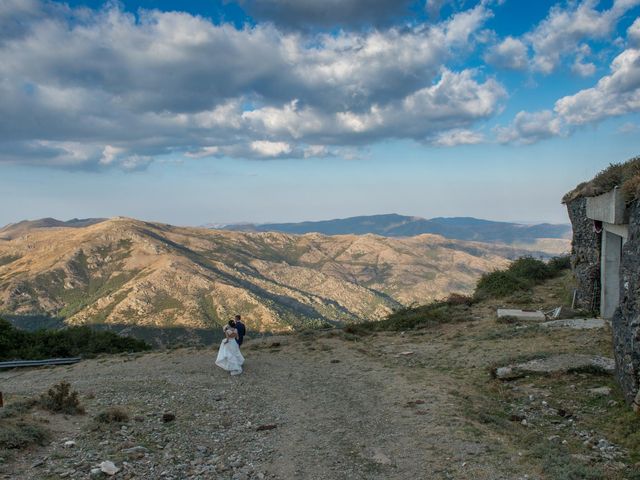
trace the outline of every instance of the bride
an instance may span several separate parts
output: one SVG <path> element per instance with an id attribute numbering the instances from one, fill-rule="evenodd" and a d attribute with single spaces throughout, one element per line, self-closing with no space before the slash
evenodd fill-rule
<path id="1" fill-rule="evenodd" d="M 242 366 L 244 362 L 244 358 L 241 353 L 238 344 L 235 339 L 238 337 L 238 332 L 233 321 L 230 321 L 224 328 L 223 330 L 225 337 L 222 341 L 220 346 L 215 364 L 225 370 L 230 372 L 231 375 L 238 375 L 242 373 Z"/>

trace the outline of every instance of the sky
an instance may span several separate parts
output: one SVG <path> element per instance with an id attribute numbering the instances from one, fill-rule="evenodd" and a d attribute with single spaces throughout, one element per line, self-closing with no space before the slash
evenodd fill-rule
<path id="1" fill-rule="evenodd" d="M 565 223 L 568 219 L 560 197 L 607 166 L 640 155 L 640 0 L 523 1 L 519 0 L 179 0 L 74 1 L 0 0 L 0 225 L 41 217 L 70 218 L 125 216 L 180 225 L 316 220 L 393 212 L 424 217 L 465 216 L 507 221 Z"/>

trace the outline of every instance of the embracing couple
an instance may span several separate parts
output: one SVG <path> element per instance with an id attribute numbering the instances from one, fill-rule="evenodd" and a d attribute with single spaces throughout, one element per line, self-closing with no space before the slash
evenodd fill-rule
<path id="1" fill-rule="evenodd" d="M 242 366 L 244 362 L 244 358 L 240 350 L 246 331 L 245 325 L 241 320 L 241 315 L 236 315 L 234 320 L 232 320 L 223 328 L 224 338 L 221 343 L 215 364 L 228 372 L 232 375 L 238 375 L 242 373 Z"/>

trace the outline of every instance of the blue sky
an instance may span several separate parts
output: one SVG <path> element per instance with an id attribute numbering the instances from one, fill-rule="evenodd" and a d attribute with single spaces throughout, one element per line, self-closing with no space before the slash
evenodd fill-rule
<path id="1" fill-rule="evenodd" d="M 561 195 L 608 165 L 640 155 L 640 0 L 575 1 L 457 0 L 237 0 L 187 2 L 138 0 L 124 2 L 3 0 L 0 11 L 0 224 L 47 216 L 62 218 L 122 215 L 183 225 L 215 223 L 313 220 L 389 212 L 423 216 L 472 216 L 500 220 L 566 222 Z"/>

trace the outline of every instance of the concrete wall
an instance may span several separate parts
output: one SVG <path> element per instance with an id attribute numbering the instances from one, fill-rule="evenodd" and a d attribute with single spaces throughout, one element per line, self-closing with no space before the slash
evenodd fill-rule
<path id="1" fill-rule="evenodd" d="M 628 240 L 623 244 L 619 286 L 620 298 L 619 306 L 615 311 L 612 322 L 617 377 L 628 402 L 635 403 L 634 408 L 640 409 L 640 255 L 640 201 L 637 200 L 628 207 L 629 217 Z"/>

